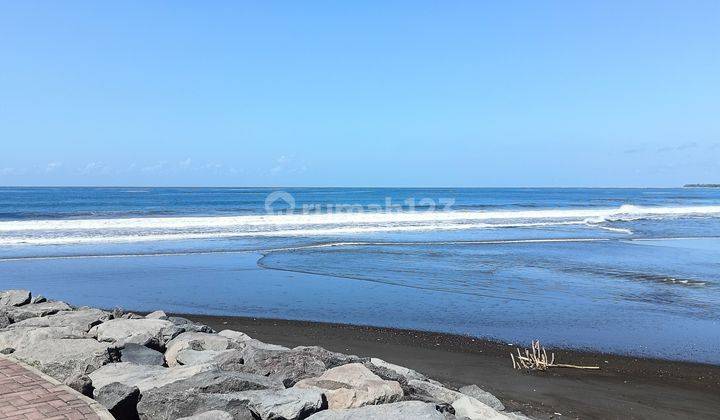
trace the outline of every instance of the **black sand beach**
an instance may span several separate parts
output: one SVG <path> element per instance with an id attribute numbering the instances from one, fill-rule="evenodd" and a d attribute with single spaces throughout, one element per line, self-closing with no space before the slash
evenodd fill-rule
<path id="1" fill-rule="evenodd" d="M 475 383 L 500 398 L 509 410 L 517 410 L 538 418 L 625 419 L 659 419 L 718 418 L 720 414 L 720 366 L 555 349 L 559 362 L 583 365 L 601 365 L 601 371 L 584 371 L 572 369 L 554 369 L 548 372 L 529 373 L 513 370 L 509 355 L 514 346 L 465 336 L 383 328 L 311 322 L 217 316 L 183 315 L 193 320 L 206 324 L 218 330 L 231 329 L 242 331 L 260 340 L 289 346 L 318 345 L 334 351 L 376 357 L 412 368 L 448 384 L 459 386 Z"/>

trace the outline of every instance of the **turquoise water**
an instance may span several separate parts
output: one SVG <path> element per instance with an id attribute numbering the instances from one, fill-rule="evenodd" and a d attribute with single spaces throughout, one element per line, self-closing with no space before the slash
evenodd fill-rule
<path id="1" fill-rule="evenodd" d="M 669 358 L 719 363 L 720 323 L 720 189 L 287 189 L 281 194 L 272 189 L 22 188 L 0 188 L 0 288 L 22 287 L 79 304 L 147 310 L 160 308 L 180 312 L 225 314 L 365 324 L 461 333 L 523 343 L 536 338 L 549 344 Z M 277 201 L 265 202 L 272 192 Z"/>

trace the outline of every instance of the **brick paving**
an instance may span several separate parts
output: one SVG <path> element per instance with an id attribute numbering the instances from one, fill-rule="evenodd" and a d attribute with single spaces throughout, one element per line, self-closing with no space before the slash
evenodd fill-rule
<path id="1" fill-rule="evenodd" d="M 5 357 L 0 357 L 0 419 L 17 420 L 51 419 L 56 420 L 98 420 L 107 419 L 110 414 L 98 414 L 98 409 L 93 407 L 90 401 L 68 387 L 48 378 Z"/>

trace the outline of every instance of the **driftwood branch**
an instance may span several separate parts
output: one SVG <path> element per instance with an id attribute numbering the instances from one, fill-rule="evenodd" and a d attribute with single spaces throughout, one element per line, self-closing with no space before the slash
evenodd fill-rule
<path id="1" fill-rule="evenodd" d="M 539 370 L 544 371 L 550 368 L 568 368 L 592 370 L 599 370 L 600 366 L 583 366 L 567 364 L 555 364 L 555 356 L 552 352 L 549 360 L 545 348 L 541 346 L 539 340 L 534 340 L 531 345 L 531 349 L 525 349 L 523 354 L 519 348 L 516 347 L 517 355 L 511 353 L 511 358 L 514 369 Z"/>

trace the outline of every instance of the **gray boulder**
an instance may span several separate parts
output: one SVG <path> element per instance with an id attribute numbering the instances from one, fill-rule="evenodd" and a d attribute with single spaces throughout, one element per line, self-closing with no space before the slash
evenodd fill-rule
<path id="1" fill-rule="evenodd" d="M 224 350 L 220 351 L 208 350 L 194 350 L 190 348 L 186 348 L 179 352 L 176 357 L 176 361 L 181 365 L 193 365 L 209 363 L 213 362 L 217 357 L 228 352 L 233 352 L 233 350 Z"/>
<path id="2" fill-rule="evenodd" d="M 64 302 L 58 301 L 53 302 L 31 303 L 7 310 L 8 316 L 15 322 L 19 322 L 30 318 L 41 317 L 54 314 L 63 311 L 69 311 L 73 309 Z"/>
<path id="3" fill-rule="evenodd" d="M 329 369 L 351 363 L 362 363 L 364 360 L 358 356 L 342 354 L 342 353 L 333 352 L 318 346 L 299 346 L 292 349 L 293 351 L 303 353 L 320 360 L 324 363 L 327 369 Z"/>
<path id="4" fill-rule="evenodd" d="M 171 418 L 189 416 L 211 410 L 221 410 L 226 411 L 237 418 L 248 419 L 252 418 L 247 397 L 230 396 L 237 394 L 241 391 L 271 389 L 275 392 L 283 389 L 282 384 L 267 377 L 237 372 L 207 371 L 167 385 L 142 391 L 142 397 L 138 407 L 138 411 L 142 419 Z"/>
<path id="5" fill-rule="evenodd" d="M 193 415 L 188 417 L 183 417 L 176 420 L 233 420 L 232 415 L 225 411 L 217 410 L 207 411 L 202 413 Z"/>
<path id="6" fill-rule="evenodd" d="M 169 321 L 157 319 L 113 319 L 102 323 L 92 328 L 88 333 L 97 337 L 98 341 L 114 342 L 119 345 L 123 345 L 127 343 L 133 343 L 161 349 L 172 339 L 182 332 L 182 330 Z"/>
<path id="7" fill-rule="evenodd" d="M 232 397 L 233 394 L 199 393 L 192 390 L 186 390 L 172 394 L 159 392 L 155 389 L 150 391 L 142 393 L 142 397 L 137 407 L 140 420 L 171 420 L 180 418 L 189 417 L 210 411 L 220 411 L 228 413 L 234 420 L 255 420 L 255 418 L 244 400 L 239 400 Z"/>
<path id="8" fill-rule="evenodd" d="M 92 383 L 92 382 L 88 376 L 84 374 L 76 372 L 72 374 L 64 380 L 64 384 L 86 396 L 92 398 L 94 389 Z"/>
<path id="9" fill-rule="evenodd" d="M 0 293 L 0 306 L 20 306 L 29 303 L 31 300 L 31 295 L 30 291 L 17 289 L 15 290 L 7 290 Z"/>
<path id="10" fill-rule="evenodd" d="M 418 401 L 407 401 L 349 409 L 333 409 L 321 411 L 307 418 L 313 420 L 354 420 L 358 419 L 371 420 L 385 420 L 389 419 L 398 420 L 446 420 L 445 416 L 435 409 L 435 405 Z"/>
<path id="11" fill-rule="evenodd" d="M 8 328 L 4 330 L 0 331 L 0 348 L 8 348 L 21 349 L 33 345 L 37 342 L 50 339 L 58 339 L 63 338 L 70 339 L 87 338 L 85 331 L 75 329 L 71 327 L 47 327 L 43 328 L 29 327 L 15 327 L 16 324 L 12 324 L 13 328 Z"/>
<path id="12" fill-rule="evenodd" d="M 232 330 L 222 330 L 217 334 L 230 339 L 231 343 L 230 348 L 243 349 L 249 346 L 255 349 L 266 350 L 276 350 L 274 351 L 290 350 L 289 348 L 278 345 L 265 343 L 259 340 L 252 338 L 245 333 Z"/>
<path id="13" fill-rule="evenodd" d="M 171 383 L 189 378 L 199 373 L 214 369 L 212 365 L 183 366 L 171 368 L 167 368 L 159 366 L 143 365 L 138 365 L 131 363 L 122 362 L 107 364 L 89 374 L 90 377 L 95 387 L 99 388 L 113 382 L 119 382 L 129 386 L 137 386 L 142 393 L 150 389 L 164 386 Z"/>
<path id="14" fill-rule="evenodd" d="M 504 406 L 500 400 L 490 393 L 484 390 L 473 384 L 459 388 L 459 392 L 474 398 L 483 403 L 491 407 L 496 410 L 501 411 L 505 410 Z"/>
<path id="15" fill-rule="evenodd" d="M 463 396 L 453 402 L 452 406 L 455 411 L 456 416 L 461 418 L 466 417 L 472 420 L 508 420 L 508 417 L 485 404 L 472 397 L 467 396 Z"/>
<path id="16" fill-rule="evenodd" d="M 35 341 L 33 345 L 16 349 L 12 357 L 39 368 L 43 372 L 58 380 L 63 381 L 75 373 L 89 374 L 111 360 L 109 345 L 105 343 L 100 343 L 92 339 L 48 339 Z"/>
<path id="17" fill-rule="evenodd" d="M 145 318 L 148 319 L 167 319 L 167 315 L 164 311 L 160 310 L 157 310 L 146 315 Z"/>
<path id="18" fill-rule="evenodd" d="M 326 397 L 329 409 L 337 409 L 354 408 L 369 405 L 390 403 L 400 400 L 404 394 L 399 382 L 383 380 L 360 363 L 352 363 L 329 369 L 317 378 L 304 379 L 295 384 L 297 388 L 322 390 Z"/>
<path id="19" fill-rule="evenodd" d="M 257 417 L 263 420 L 272 420 L 279 419 L 296 420 L 305 418 L 309 415 L 318 411 L 324 408 L 323 394 L 319 391 L 291 388 L 282 390 L 266 390 L 239 392 L 232 396 L 246 402 L 252 413 Z"/>
<path id="20" fill-rule="evenodd" d="M 164 357 L 163 353 L 135 343 L 127 343 L 120 351 L 120 360 L 123 362 L 128 362 L 140 365 L 145 365 L 162 366 L 164 363 Z"/>
<path id="21" fill-rule="evenodd" d="M 6 327 L 12 323 L 12 321 L 8 315 L 5 311 L 0 311 L 0 329 L 2 329 Z"/>
<path id="22" fill-rule="evenodd" d="M 419 373 L 414 370 L 405 367 L 390 363 L 378 358 L 371 358 L 369 362 L 378 367 L 382 368 L 387 369 L 403 377 L 408 381 L 413 380 L 425 380 L 428 378 L 426 376 Z"/>
<path id="23" fill-rule="evenodd" d="M 450 405 L 458 399 L 465 396 L 464 394 L 458 392 L 428 381 L 414 380 L 409 380 L 408 385 L 412 388 L 411 398 L 433 403 L 450 404 Z"/>
<path id="24" fill-rule="evenodd" d="M 40 295 L 34 295 L 36 296 L 32 296 L 31 299 L 30 303 L 42 303 L 47 301 L 47 300 L 44 296 Z"/>
<path id="25" fill-rule="evenodd" d="M 242 350 L 227 353 L 219 356 L 215 359 L 215 363 L 224 370 L 249 372 L 270 377 L 282 381 L 286 387 L 291 387 L 299 380 L 320 375 L 326 370 L 325 364 L 319 359 L 312 355 L 305 352 L 288 350 L 267 350 L 248 345 Z"/>
<path id="26" fill-rule="evenodd" d="M 70 327 L 87 332 L 94 326 L 109 319 L 110 313 L 98 309 L 86 308 L 73 311 L 64 311 L 56 314 L 43 317 L 26 319 L 26 320 L 12 324 L 10 328 L 35 327 Z"/>
<path id="27" fill-rule="evenodd" d="M 206 325 L 192 322 L 192 321 L 186 318 L 174 316 L 170 316 L 166 318 L 177 326 L 181 327 L 187 332 L 199 332 L 212 333 L 216 332 L 213 329 Z"/>
<path id="28" fill-rule="evenodd" d="M 137 406 L 140 396 L 139 388 L 130 386 L 118 382 L 114 382 L 95 390 L 94 395 L 95 400 L 105 407 L 116 419 L 129 420 L 138 418 Z"/>
<path id="29" fill-rule="evenodd" d="M 196 350 L 210 350 L 219 351 L 227 349 L 229 344 L 229 339 L 215 334 L 196 332 L 185 332 L 180 334 L 167 343 L 165 354 L 165 360 L 170 367 L 174 366 L 178 364 L 177 357 L 178 353 L 183 350 L 189 348 Z"/>
<path id="30" fill-rule="evenodd" d="M 144 392 L 138 407 L 140 418 L 145 419 L 170 419 L 202 413 L 211 410 L 219 410 L 227 412 L 237 419 L 288 420 L 301 419 L 323 408 L 323 400 L 321 392 L 309 390 L 289 389 L 260 390 L 233 392 L 205 392 L 210 389 L 187 388 L 183 390 L 179 382 L 168 386 Z"/>

